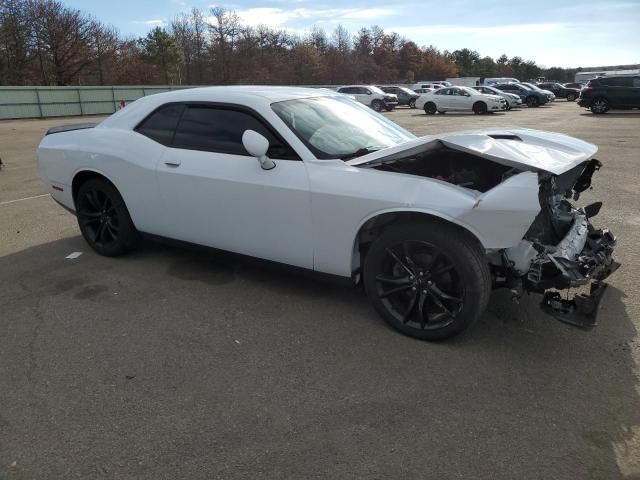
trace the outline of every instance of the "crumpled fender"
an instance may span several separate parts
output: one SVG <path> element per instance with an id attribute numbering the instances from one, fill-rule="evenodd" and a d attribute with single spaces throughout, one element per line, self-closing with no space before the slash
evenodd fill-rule
<path id="1" fill-rule="evenodd" d="M 517 245 L 533 222 L 540 209 L 538 194 L 539 189 L 537 172 L 524 172 L 513 176 L 489 191 L 479 196 L 473 207 L 462 214 L 459 218 L 460 222 L 469 226 L 481 235 L 481 243 L 492 248 L 506 248 Z"/>

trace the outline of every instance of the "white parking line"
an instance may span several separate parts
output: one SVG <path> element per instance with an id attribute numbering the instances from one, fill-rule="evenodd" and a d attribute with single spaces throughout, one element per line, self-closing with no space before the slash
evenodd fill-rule
<path id="1" fill-rule="evenodd" d="M 49 194 L 42 194 L 40 195 L 39 195 L 17 199 L 1 202 L 0 201 L 0 206 L 2 206 L 22 201 L 28 200 L 49 196 Z"/>

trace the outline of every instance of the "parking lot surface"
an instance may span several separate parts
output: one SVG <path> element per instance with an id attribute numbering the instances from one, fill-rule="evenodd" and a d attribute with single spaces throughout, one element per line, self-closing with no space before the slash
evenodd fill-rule
<path id="1" fill-rule="evenodd" d="M 640 478 L 640 392 L 639 385 L 640 269 L 640 112 L 623 112 L 597 116 L 559 100 L 551 106 L 491 115 L 453 114 L 426 116 L 423 112 L 402 108 L 385 115 L 417 134 L 492 127 L 526 127 L 562 132 L 598 144 L 604 168 L 594 176 L 594 188 L 581 197 L 580 204 L 602 199 L 605 205 L 594 223 L 611 228 L 619 240 L 617 256 L 624 266 L 611 277 L 596 329 L 588 332 L 576 330 L 540 313 L 534 295 L 512 304 L 508 292 L 495 292 L 483 318 L 461 336 L 443 343 L 424 343 L 393 332 L 371 309 L 362 291 L 322 282 L 280 267 L 207 250 L 146 242 L 137 252 L 122 258 L 103 258 L 90 251 L 79 234 L 74 217 L 55 204 L 36 176 L 35 149 L 47 128 L 58 124 L 84 122 L 86 118 L 0 122 L 0 284 L 0 479 L 189 479 L 236 478 L 595 479 Z M 75 259 L 64 258 L 75 251 L 83 253 Z"/>

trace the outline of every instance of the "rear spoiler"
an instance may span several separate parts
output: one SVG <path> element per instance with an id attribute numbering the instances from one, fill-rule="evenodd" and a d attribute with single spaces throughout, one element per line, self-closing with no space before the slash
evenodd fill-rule
<path id="1" fill-rule="evenodd" d="M 99 123 L 81 123 L 83 124 L 78 124 L 64 125 L 53 127 L 47 130 L 46 135 L 64 132 L 78 130 L 94 128 Z"/>

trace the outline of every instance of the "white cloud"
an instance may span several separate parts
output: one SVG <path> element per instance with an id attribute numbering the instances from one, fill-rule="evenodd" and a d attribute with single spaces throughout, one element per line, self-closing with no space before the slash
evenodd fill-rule
<path id="1" fill-rule="evenodd" d="M 385 30 L 396 32 L 410 37 L 415 36 L 438 34 L 468 34 L 484 36 L 498 36 L 518 34 L 547 33 L 555 33 L 565 28 L 566 24 L 552 23 L 542 23 L 538 24 L 519 24 L 481 27 L 477 26 L 447 25 L 400 26 L 396 27 L 389 27 Z"/>
<path id="2" fill-rule="evenodd" d="M 137 21 L 133 21 L 134 24 L 140 24 L 149 26 L 166 25 L 166 21 L 161 19 L 151 19 L 149 20 Z"/>
<path id="3" fill-rule="evenodd" d="M 391 16 L 395 14 L 395 10 L 388 8 L 381 8 L 359 9 L 348 8 L 340 9 L 325 9 L 291 8 L 287 9 L 270 7 L 257 7 L 239 10 L 236 12 L 243 22 L 250 25 L 258 25 L 262 24 L 277 27 L 283 27 L 292 22 L 304 22 L 310 24 L 327 22 L 338 23 L 342 21 L 349 22 L 355 20 L 368 20 Z"/>

